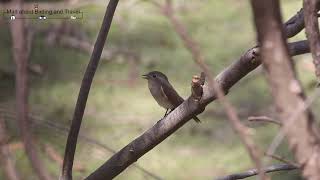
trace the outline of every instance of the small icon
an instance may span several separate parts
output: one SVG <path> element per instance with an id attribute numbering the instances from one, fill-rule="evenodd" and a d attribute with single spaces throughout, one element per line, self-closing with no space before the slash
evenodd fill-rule
<path id="1" fill-rule="evenodd" d="M 11 15 L 10 19 L 13 20 L 15 20 L 17 18 L 13 15 Z"/>
<path id="2" fill-rule="evenodd" d="M 70 16 L 71 19 L 76 19 L 76 17 L 74 16 Z"/>
<path id="3" fill-rule="evenodd" d="M 46 20 L 48 18 L 45 16 L 39 16 L 39 19 L 42 20 Z"/>
<path id="4" fill-rule="evenodd" d="M 36 14 L 38 14 L 38 4 L 34 4 L 35 15 Z"/>

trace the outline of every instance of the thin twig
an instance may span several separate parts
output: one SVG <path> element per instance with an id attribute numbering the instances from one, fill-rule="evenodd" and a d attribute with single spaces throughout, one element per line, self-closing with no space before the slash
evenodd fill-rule
<path id="1" fill-rule="evenodd" d="M 276 124 L 281 126 L 283 124 L 279 121 L 278 121 L 266 116 L 250 116 L 249 118 L 248 116 L 248 121 L 254 122 L 252 121 L 263 122 L 268 122 Z"/>
<path id="2" fill-rule="evenodd" d="M 273 154 L 269 154 L 266 152 L 265 151 L 264 155 L 269 157 L 271 158 L 287 164 L 298 167 L 300 166 L 296 163 L 294 162 L 291 162 L 291 161 L 284 158 L 278 155 Z"/>
<path id="3" fill-rule="evenodd" d="M 232 180 L 243 179 L 257 175 L 259 173 L 257 169 L 252 169 L 245 172 L 233 174 L 227 176 L 216 178 L 216 180 Z M 268 173 L 280 171 L 289 171 L 294 170 L 299 168 L 297 167 L 292 165 L 286 164 L 280 164 L 278 165 L 274 165 L 267 167 L 263 169 L 264 173 Z"/>
<path id="4" fill-rule="evenodd" d="M 314 92 L 311 95 L 311 96 L 306 99 L 305 103 L 301 104 L 300 105 L 298 108 L 296 108 L 295 112 L 289 119 L 285 120 L 288 124 L 288 126 L 289 126 L 298 119 L 299 116 L 309 108 L 316 99 L 320 96 L 320 92 L 319 88 L 315 88 Z M 269 154 L 274 154 L 276 150 L 282 142 L 284 139 L 286 131 L 285 129 L 281 129 L 273 139 L 270 144 L 266 153 Z M 265 162 L 268 163 L 268 162 L 269 161 Z"/>

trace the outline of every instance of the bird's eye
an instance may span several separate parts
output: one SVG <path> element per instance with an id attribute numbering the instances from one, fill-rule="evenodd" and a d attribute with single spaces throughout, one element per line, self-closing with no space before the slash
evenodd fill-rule
<path id="1" fill-rule="evenodd" d="M 156 75 L 152 75 L 153 78 L 156 78 Z"/>

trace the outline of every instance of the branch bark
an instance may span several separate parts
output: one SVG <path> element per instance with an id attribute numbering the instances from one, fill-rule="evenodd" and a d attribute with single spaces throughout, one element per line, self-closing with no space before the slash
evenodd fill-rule
<path id="1" fill-rule="evenodd" d="M 44 167 L 43 163 L 40 159 L 37 152 L 36 148 L 36 144 L 34 143 L 32 134 L 30 132 L 30 123 L 28 117 L 28 55 L 28 50 L 26 36 L 25 22 L 22 18 L 18 21 L 12 21 L 10 24 L 13 48 L 13 56 L 16 66 L 16 104 L 17 114 L 19 122 L 19 126 L 20 134 L 24 144 L 25 150 L 30 162 L 32 167 L 36 173 L 39 179 L 46 180 L 50 180 L 51 178 L 48 173 Z M 22 0 L 18 1 L 15 1 L 18 9 L 22 9 Z"/>
<path id="2" fill-rule="evenodd" d="M 216 99 L 215 93 L 211 91 L 206 83 L 203 87 L 203 94 L 201 100 L 198 102 L 189 98 L 162 120 L 127 145 L 115 154 L 112 157 L 96 170 L 89 175 L 86 179 L 95 180 L 111 179 L 115 177 L 123 171 L 129 166 L 173 133 L 182 126 L 195 115 L 200 113 L 204 110 L 205 106 Z M 225 94 L 229 91 L 231 87 L 253 70 L 258 67 L 261 63 L 259 56 L 259 47 L 254 47 L 245 52 L 241 57 L 219 74 L 215 79 L 216 83 L 221 87 Z M 289 43 L 289 47 L 291 55 L 299 55 L 308 52 L 308 43 L 302 40 L 301 42 Z M 293 26 L 288 26 L 287 30 L 293 28 Z M 301 19 L 297 19 L 298 22 Z M 299 34 L 299 31 L 295 32 Z"/>
<path id="3" fill-rule="evenodd" d="M 110 0 L 107 8 L 105 14 L 102 25 L 95 44 L 90 60 L 83 78 L 76 105 L 71 126 L 68 137 L 66 145 L 65 153 L 62 170 L 60 178 L 62 180 L 72 180 L 72 170 L 75 151 L 78 137 L 84 112 L 88 96 L 94 75 L 100 60 L 101 55 L 111 24 L 114 14 L 116 8 L 119 0 Z"/>
<path id="4" fill-rule="evenodd" d="M 304 12 L 305 16 L 304 19 L 306 26 L 306 31 L 307 39 L 308 39 L 315 68 L 315 72 L 318 79 L 319 81 L 320 79 L 320 36 L 318 20 L 318 16 L 317 12 L 318 12 L 316 5 L 320 2 L 319 0 L 304 0 L 303 7 L 304 5 Z"/>
<path id="5" fill-rule="evenodd" d="M 272 94 L 286 135 L 289 141 L 290 148 L 293 150 L 295 157 L 298 162 L 302 167 L 303 176 L 308 179 L 313 180 L 320 179 L 320 156 L 319 131 L 315 124 L 310 110 L 307 110 L 299 115 L 297 121 L 285 121 L 288 119 L 294 114 L 297 108 L 305 103 L 303 91 L 293 69 L 293 63 L 290 58 L 288 49 L 285 40 L 281 24 L 281 18 L 279 0 L 271 0 L 267 1 L 263 0 L 252 0 L 251 3 L 253 8 L 255 24 L 257 28 L 258 40 L 261 45 L 261 51 L 263 64 L 267 74 L 267 78 L 272 90 Z"/>
<path id="6" fill-rule="evenodd" d="M 233 174 L 224 177 L 220 177 L 215 180 L 232 180 L 243 179 L 257 175 L 259 173 L 257 169 L 252 169 L 245 172 Z M 298 167 L 292 165 L 286 164 L 282 164 L 278 165 L 273 165 L 268 167 L 263 170 L 266 173 L 268 173 L 280 171 L 288 171 L 298 169 Z"/>

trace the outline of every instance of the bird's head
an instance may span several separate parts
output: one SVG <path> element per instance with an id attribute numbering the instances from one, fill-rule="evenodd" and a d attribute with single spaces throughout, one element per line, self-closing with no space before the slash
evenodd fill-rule
<path id="1" fill-rule="evenodd" d="M 162 81 L 165 80 L 163 81 L 168 81 L 168 79 L 166 75 L 161 72 L 157 71 L 152 71 L 144 75 L 142 75 L 143 78 L 148 80 L 149 81 L 160 81 L 158 80 Z"/>

